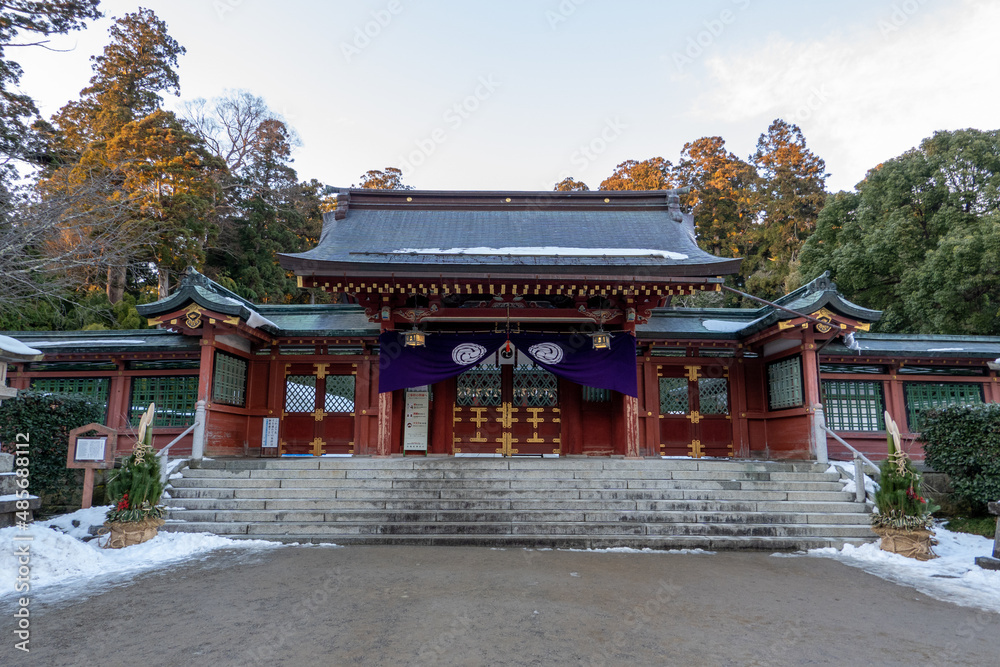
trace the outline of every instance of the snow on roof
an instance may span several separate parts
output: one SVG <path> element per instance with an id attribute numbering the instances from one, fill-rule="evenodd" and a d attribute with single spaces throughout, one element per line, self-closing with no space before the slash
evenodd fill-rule
<path id="1" fill-rule="evenodd" d="M 435 248 L 407 248 L 390 251 L 394 254 L 481 255 L 553 256 L 580 256 L 591 257 L 614 256 L 655 256 L 677 260 L 688 259 L 688 255 L 664 250 L 648 249 L 608 248 L 583 248 L 550 246 L 546 247 L 500 247 Z"/>
<path id="2" fill-rule="evenodd" d="M 258 328 L 265 325 L 273 327 L 275 330 L 280 328 L 272 321 L 260 315 L 257 311 L 250 307 L 245 303 L 229 297 L 219 296 L 222 300 L 248 309 L 251 313 L 247 320 L 247 325 L 251 327 Z"/>
<path id="3" fill-rule="evenodd" d="M 143 339 L 135 339 L 123 338 L 121 339 L 76 339 L 49 341 L 40 341 L 31 343 L 37 347 L 54 347 L 63 346 L 72 347 L 98 345 L 141 345 L 146 343 L 147 341 Z M 41 352 L 33 352 L 38 355 Z"/>
<path id="4" fill-rule="evenodd" d="M 957 348 L 930 348 L 926 351 L 931 352 L 949 352 L 964 351 L 964 348 L 959 347 Z"/>
<path id="5" fill-rule="evenodd" d="M 42 355 L 41 351 L 28 346 L 16 339 L 6 336 L 0 335 L 0 350 L 13 354 L 28 356 Z"/>
<path id="6" fill-rule="evenodd" d="M 743 321 L 713 320 L 704 320 L 702 324 L 706 330 L 716 332 L 722 332 L 731 333 L 739 331 L 747 327 L 751 323 Z"/>

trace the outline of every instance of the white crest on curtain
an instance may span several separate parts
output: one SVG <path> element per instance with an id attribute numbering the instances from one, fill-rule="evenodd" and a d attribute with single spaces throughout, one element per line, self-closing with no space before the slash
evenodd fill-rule
<path id="1" fill-rule="evenodd" d="M 462 343 L 453 348 L 452 357 L 454 363 L 460 365 L 469 365 L 477 362 L 487 354 L 487 349 L 481 345 L 473 343 Z"/>
<path id="2" fill-rule="evenodd" d="M 529 347 L 529 353 L 541 362 L 553 365 L 560 363 L 563 359 L 564 353 L 561 347 L 555 343 L 546 342 L 533 345 Z"/>

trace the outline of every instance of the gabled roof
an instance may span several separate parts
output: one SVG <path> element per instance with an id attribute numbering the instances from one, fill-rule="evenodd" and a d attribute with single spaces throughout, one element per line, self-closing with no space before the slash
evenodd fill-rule
<path id="1" fill-rule="evenodd" d="M 138 312 L 145 317 L 150 317 L 179 310 L 193 302 L 205 308 L 222 314 L 237 315 L 247 320 L 256 309 L 255 305 L 200 273 L 192 267 L 188 267 L 177 290 L 166 298 L 152 303 L 137 305 Z"/>
<path id="2" fill-rule="evenodd" d="M 741 339 L 772 326 L 777 322 L 795 318 L 794 314 L 769 305 L 756 309 L 725 308 L 709 309 L 666 308 L 654 310 L 648 324 L 637 326 L 637 336 L 649 338 L 662 334 L 688 335 L 693 337 Z M 825 273 L 809 283 L 778 299 L 774 303 L 807 316 L 825 307 L 836 313 L 861 322 L 873 322 L 881 319 L 881 312 L 863 308 L 845 299 L 836 289 L 836 284 L 829 280 L 829 273 Z"/>
<path id="3" fill-rule="evenodd" d="M 715 257 L 700 249 L 695 239 L 693 216 L 680 211 L 677 193 L 670 191 L 492 192 L 342 190 L 338 196 L 336 212 L 325 214 L 323 233 L 317 247 L 304 253 L 278 255 L 282 266 L 302 275 L 366 275 L 395 273 L 408 275 L 453 276 L 471 273 L 554 275 L 570 274 L 624 277 L 716 276 L 737 273 L 741 259 Z"/>
<path id="4" fill-rule="evenodd" d="M 1000 358 L 1000 337 L 984 336 L 964 336 L 917 334 L 876 334 L 859 332 L 855 334 L 855 340 L 861 351 L 851 351 L 838 340 L 825 347 L 822 352 L 822 356 L 852 356 L 863 362 L 866 357 L 881 355 L 898 357 L 903 356 L 934 358 L 954 358 L 958 357 L 986 359 Z"/>
<path id="5" fill-rule="evenodd" d="M 776 300 L 775 303 L 798 312 L 808 314 L 813 313 L 822 308 L 827 308 L 850 318 L 864 322 L 874 322 L 881 319 L 882 312 L 862 307 L 849 301 L 838 292 L 836 284 L 830 280 L 830 275 L 828 270 L 809 283 Z M 779 317 L 779 319 L 787 319 L 794 316 L 787 313 L 782 313 L 788 317 Z"/>
<path id="6" fill-rule="evenodd" d="M 125 352 L 180 352 L 197 351 L 200 347 L 198 339 L 164 330 L 150 329 L 136 330 L 43 331 L 4 332 L 15 335 L 24 343 L 47 354 L 56 353 L 97 353 L 118 354 Z"/>

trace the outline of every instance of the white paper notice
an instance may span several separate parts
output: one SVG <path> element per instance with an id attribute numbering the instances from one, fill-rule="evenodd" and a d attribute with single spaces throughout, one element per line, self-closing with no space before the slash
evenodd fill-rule
<path id="1" fill-rule="evenodd" d="M 105 457 L 105 450 L 107 438 L 101 437 L 99 438 L 77 438 L 75 454 L 75 460 L 80 461 L 103 461 Z"/>
<path id="2" fill-rule="evenodd" d="M 278 436 L 279 418 L 264 418 L 263 422 L 262 441 L 262 448 L 278 448 Z"/>
<path id="3" fill-rule="evenodd" d="M 403 445 L 404 451 L 427 451 L 428 445 L 429 399 L 429 391 L 427 387 L 406 389 L 406 394 L 404 406 L 404 430 Z"/>

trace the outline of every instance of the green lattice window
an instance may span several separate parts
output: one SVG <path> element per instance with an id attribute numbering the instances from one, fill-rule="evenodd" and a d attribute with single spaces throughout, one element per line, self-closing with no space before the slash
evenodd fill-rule
<path id="1" fill-rule="evenodd" d="M 660 378 L 659 382 L 660 400 L 660 414 L 689 414 L 690 410 L 689 406 L 688 381 L 686 378 Z"/>
<path id="2" fill-rule="evenodd" d="M 558 382 L 555 376 L 542 368 L 533 366 L 515 366 L 513 376 L 513 404 L 522 407 L 554 407 L 558 405 Z"/>
<path id="3" fill-rule="evenodd" d="M 325 403 L 324 412 L 329 413 L 354 413 L 355 375 L 328 375 L 325 379 Z"/>
<path id="4" fill-rule="evenodd" d="M 823 380 L 822 384 L 823 400 L 826 422 L 830 429 L 841 431 L 881 431 L 885 429 L 884 416 L 884 403 L 882 383 L 877 381 L 843 381 Z"/>
<path id="5" fill-rule="evenodd" d="M 729 415 L 729 394 L 727 378 L 698 378 L 699 402 L 699 414 L 704 415 Z"/>
<path id="6" fill-rule="evenodd" d="M 160 377 L 132 377 L 132 384 L 129 421 L 133 427 L 137 427 L 141 416 L 150 403 L 155 403 L 156 408 L 153 426 L 162 427 L 190 426 L 194 421 L 198 387 L 198 376 L 162 376 Z"/>
<path id="7" fill-rule="evenodd" d="M 290 375 L 286 377 L 285 413 L 313 413 L 316 409 L 316 375 Z"/>
<path id="8" fill-rule="evenodd" d="M 460 406 L 500 406 L 502 402 L 501 377 L 500 365 L 482 364 L 465 372 L 458 377 L 456 403 Z"/>
<path id="9" fill-rule="evenodd" d="M 801 357 L 796 356 L 783 360 L 768 365 L 769 409 L 776 410 L 800 406 L 804 403 L 802 379 Z"/>
<path id="10" fill-rule="evenodd" d="M 242 407 L 246 405 L 246 395 L 248 362 L 242 359 L 222 352 L 217 352 L 215 356 L 213 386 L 213 402 Z"/>
<path id="11" fill-rule="evenodd" d="M 921 413 L 926 409 L 978 404 L 983 403 L 982 385 L 977 383 L 906 382 L 904 386 L 909 427 L 911 432 L 919 432 L 922 426 Z"/>
<path id="12" fill-rule="evenodd" d="M 583 401 L 587 403 L 603 403 L 611 401 L 611 391 L 607 389 L 584 386 L 582 388 L 582 393 Z"/>
<path id="13" fill-rule="evenodd" d="M 67 395 L 82 395 L 94 403 L 101 405 L 106 415 L 109 394 L 110 378 L 104 377 L 88 377 L 86 378 L 36 378 L 31 381 L 31 389 L 39 391 Z"/>

